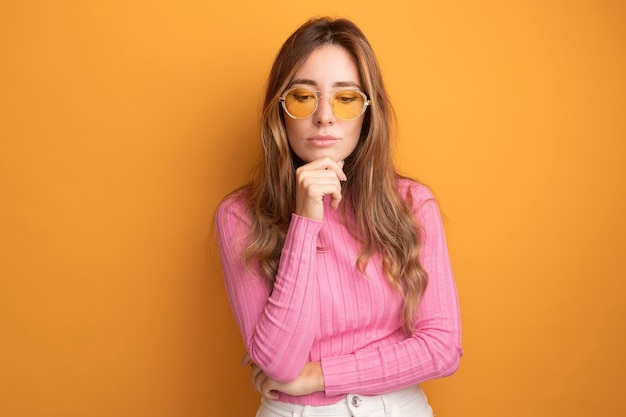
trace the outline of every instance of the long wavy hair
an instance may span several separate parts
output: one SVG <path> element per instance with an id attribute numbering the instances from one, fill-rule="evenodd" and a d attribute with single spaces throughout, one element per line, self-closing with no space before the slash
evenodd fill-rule
<path id="1" fill-rule="evenodd" d="M 292 152 L 288 143 L 282 111 L 277 98 L 290 86 L 295 74 L 313 50 L 327 44 L 343 47 L 353 56 L 357 64 L 363 88 L 370 100 L 370 106 L 365 114 L 360 138 L 354 152 L 345 160 L 344 171 L 349 179 L 343 185 L 343 210 L 351 210 L 351 216 L 344 216 L 345 221 L 353 219 L 349 229 L 361 244 L 361 250 L 355 265 L 363 274 L 366 265 L 374 254 L 380 254 L 383 260 L 383 269 L 387 277 L 403 296 L 402 325 L 407 332 L 413 332 L 417 306 L 427 284 L 427 273 L 419 262 L 420 230 L 414 219 L 409 197 L 406 202 L 398 193 L 397 180 L 401 177 L 394 168 L 391 151 L 392 126 L 395 121 L 394 113 L 386 92 L 377 60 L 369 43 L 360 29 L 349 20 L 324 17 L 309 20 L 296 30 L 282 45 L 271 69 L 264 98 L 261 123 L 262 156 L 254 173 L 252 181 L 242 188 L 251 222 L 251 228 L 244 257 L 246 264 L 257 260 L 266 279 L 274 282 L 283 245 L 292 214 L 295 210 L 295 168 L 299 162 Z"/>

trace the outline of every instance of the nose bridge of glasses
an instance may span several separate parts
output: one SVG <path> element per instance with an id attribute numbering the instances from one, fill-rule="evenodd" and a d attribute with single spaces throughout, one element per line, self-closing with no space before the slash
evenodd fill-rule
<path id="1" fill-rule="evenodd" d="M 318 100 L 322 100 L 320 99 L 325 98 L 331 99 L 337 92 L 338 91 L 334 91 L 330 90 L 332 91 L 315 91 L 316 94 L 318 98 Z"/>
<path id="2" fill-rule="evenodd" d="M 316 111 L 319 111 L 319 106 L 323 104 L 321 103 L 323 102 L 327 103 L 332 109 L 332 100 L 335 96 L 337 93 L 337 91 L 314 91 L 316 99 Z"/>
<path id="3" fill-rule="evenodd" d="M 337 91 L 315 91 L 316 100 L 315 107 L 313 113 L 318 113 L 322 112 L 327 111 L 334 115 L 334 107 L 332 101 L 333 97 L 336 95 Z"/>

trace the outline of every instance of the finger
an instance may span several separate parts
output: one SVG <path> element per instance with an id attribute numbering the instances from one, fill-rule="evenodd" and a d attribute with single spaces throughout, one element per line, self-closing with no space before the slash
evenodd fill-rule
<path id="1" fill-rule="evenodd" d="M 308 181 L 332 181 L 339 184 L 342 179 L 335 170 L 327 169 L 323 170 L 304 170 L 296 172 L 296 179 L 297 183 L 304 183 Z"/>
<path id="2" fill-rule="evenodd" d="M 331 206 L 332 208 L 337 209 L 339 206 L 342 199 L 341 189 L 332 193 Z"/>
<path id="3" fill-rule="evenodd" d="M 251 358 L 248 352 L 247 354 L 247 351 L 243 358 L 241 364 L 243 366 L 247 366 L 245 365 L 251 364 Z"/>
<path id="4" fill-rule="evenodd" d="M 324 212 L 323 201 L 325 196 L 327 195 L 331 197 L 331 208 L 336 209 L 342 199 L 341 188 L 337 180 L 335 182 L 330 184 L 316 184 L 308 187 L 307 189 L 297 193 L 296 202 L 296 214 L 305 217 L 320 221 L 323 219 Z"/>
<path id="5" fill-rule="evenodd" d="M 331 206 L 336 209 L 342 199 L 342 189 L 340 184 L 336 178 L 332 179 L 324 178 L 318 178 L 314 179 L 308 179 L 303 183 L 304 187 L 308 188 L 308 195 L 320 203 L 325 195 L 331 195 Z"/>
<path id="6" fill-rule="evenodd" d="M 252 367 L 252 382 L 253 386 L 256 391 L 261 392 L 262 390 L 263 383 L 268 379 L 267 375 L 263 372 L 261 368 L 254 364 Z"/>
<path id="7" fill-rule="evenodd" d="M 263 373 L 262 369 L 255 364 L 252 364 L 251 367 L 251 375 L 252 381 L 253 381 L 257 380 L 260 374 Z"/>
<path id="8" fill-rule="evenodd" d="M 340 189 L 341 187 L 340 181 L 334 172 L 330 171 L 312 171 L 301 174 L 298 182 L 297 187 L 300 191 L 305 191 L 313 187 L 332 187 Z"/>
<path id="9" fill-rule="evenodd" d="M 341 192 L 341 183 L 335 172 L 323 170 L 325 171 L 311 171 L 302 173 L 298 179 L 298 183 L 296 184 L 297 192 L 306 194 L 319 200 L 324 195 L 333 193 L 337 191 Z"/>
<path id="10" fill-rule="evenodd" d="M 331 207 L 336 209 L 341 202 L 342 186 L 335 170 L 305 170 L 297 171 L 296 194 L 296 214 L 305 217 L 320 221 L 323 219 L 323 200 L 326 195 L 331 196 Z"/>
<path id="11" fill-rule="evenodd" d="M 341 181 L 346 181 L 347 177 L 343 171 L 343 161 L 337 162 L 328 157 L 324 157 L 313 161 L 300 167 L 296 172 L 312 171 L 323 170 L 328 170 L 334 172 Z"/>
<path id="12" fill-rule="evenodd" d="M 302 174 L 296 185 L 297 192 L 302 196 L 306 195 L 320 199 L 323 195 L 330 194 L 337 190 L 341 190 L 341 184 L 335 173 L 330 171 L 310 171 Z"/>
<path id="13" fill-rule="evenodd" d="M 266 379 L 261 386 L 261 388 L 259 391 L 262 395 L 262 396 L 266 398 L 275 400 L 279 399 L 279 393 L 276 388 L 278 383 L 270 378 L 266 378 Z"/>

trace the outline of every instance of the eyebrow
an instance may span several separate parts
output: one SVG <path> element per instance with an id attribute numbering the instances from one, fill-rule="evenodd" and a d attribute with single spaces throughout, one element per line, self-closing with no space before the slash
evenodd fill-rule
<path id="1" fill-rule="evenodd" d="M 333 87 L 355 87 L 361 89 L 361 87 L 358 83 L 350 81 L 340 81 L 333 83 Z M 291 85 L 300 84 L 308 85 L 312 86 L 316 86 L 318 85 L 316 81 L 308 79 L 294 79 L 291 83 Z"/>

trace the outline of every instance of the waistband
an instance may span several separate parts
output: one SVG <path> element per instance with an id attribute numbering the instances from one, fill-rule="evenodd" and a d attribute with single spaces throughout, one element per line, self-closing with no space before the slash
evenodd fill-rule
<path id="1" fill-rule="evenodd" d="M 278 415 L 300 416 L 305 417 L 351 416 L 378 410 L 390 411 L 393 406 L 400 406 L 404 403 L 423 399 L 424 405 L 428 405 L 427 400 L 420 386 L 416 385 L 384 394 L 372 396 L 366 396 L 358 394 L 348 394 L 341 400 L 335 404 L 315 406 L 307 405 L 299 405 L 263 398 L 261 408 L 265 407 Z"/>

